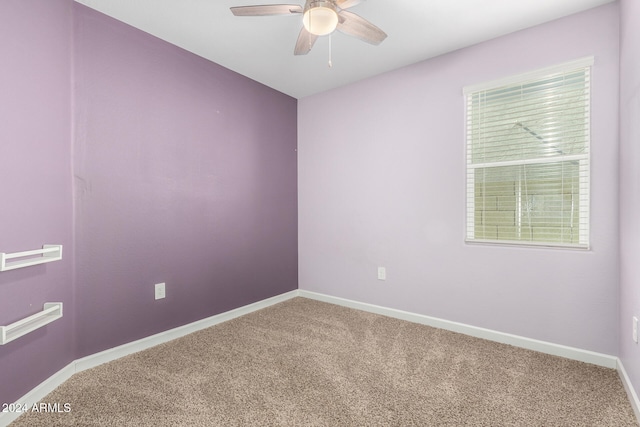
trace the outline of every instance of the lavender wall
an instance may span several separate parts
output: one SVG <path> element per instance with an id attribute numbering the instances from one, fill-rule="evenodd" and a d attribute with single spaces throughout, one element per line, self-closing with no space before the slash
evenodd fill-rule
<path id="1" fill-rule="evenodd" d="M 78 353 L 80 357 L 297 288 L 296 100 L 80 5 L 75 5 L 76 67 L 76 142 L 74 152 L 76 213 Z M 154 283 L 166 282 L 166 299 L 154 301 Z"/>
<path id="2" fill-rule="evenodd" d="M 640 261 L 640 219 L 638 213 L 640 209 L 640 31 L 640 3 L 635 0 L 622 0 L 620 4 L 621 10 L 620 113 L 620 323 L 620 347 L 619 356 L 635 387 L 636 393 L 640 393 L 640 346 L 632 341 L 632 316 L 640 316 L 640 272 L 638 268 Z"/>
<path id="3" fill-rule="evenodd" d="M 617 204 L 618 30 L 619 26 L 618 5 L 614 3 L 471 47 L 348 86 L 300 100 L 298 113 L 299 145 L 299 288 L 427 315 L 603 353 L 616 354 L 618 342 L 618 215 Z M 592 92 L 592 247 L 590 251 L 481 246 L 464 244 L 465 177 L 463 87 L 591 55 L 595 55 Z M 377 266 L 387 267 L 387 281 L 377 281 Z"/>
<path id="4" fill-rule="evenodd" d="M 71 137 L 71 0 L 2 0 L 0 4 L 0 99 L 0 181 L 3 185 L 0 206 L 0 252 L 16 252 L 41 248 L 43 244 L 63 244 L 63 261 L 0 273 L 0 325 L 5 325 L 42 310 L 45 302 L 64 302 L 64 317 L 32 333 L 0 347 L 0 403 L 11 403 L 74 359 L 73 340 L 73 319 L 74 309 L 72 280 L 73 254 L 72 240 Z"/>

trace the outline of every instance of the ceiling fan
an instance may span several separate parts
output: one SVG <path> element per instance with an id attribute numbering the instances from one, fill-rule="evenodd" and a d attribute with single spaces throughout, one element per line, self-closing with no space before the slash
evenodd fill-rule
<path id="1" fill-rule="evenodd" d="M 331 34 L 335 30 L 354 37 L 371 44 L 378 45 L 387 37 L 386 33 L 365 19 L 356 14 L 346 10 L 360 3 L 365 0 L 306 0 L 304 7 L 297 4 L 286 4 L 256 5 L 232 7 L 230 9 L 235 16 L 303 15 L 303 26 L 298 37 L 294 51 L 294 55 L 303 55 L 308 53 L 319 36 Z"/>

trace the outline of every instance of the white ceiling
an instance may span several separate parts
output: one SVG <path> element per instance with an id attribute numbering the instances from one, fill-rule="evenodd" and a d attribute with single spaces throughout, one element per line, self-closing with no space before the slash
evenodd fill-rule
<path id="1" fill-rule="evenodd" d="M 305 5 L 303 0 L 75 0 L 81 3 L 291 96 L 300 98 L 357 81 L 375 75 L 502 35 L 614 1 L 608 0 L 367 0 L 349 10 L 368 20 L 386 32 L 389 37 L 378 46 L 373 46 L 339 32 L 319 38 L 309 55 L 294 56 L 293 51 L 301 26 L 301 16 L 236 17 L 228 9 L 233 6 L 286 3 Z M 332 68 L 328 67 L 330 37 L 332 46 Z"/>

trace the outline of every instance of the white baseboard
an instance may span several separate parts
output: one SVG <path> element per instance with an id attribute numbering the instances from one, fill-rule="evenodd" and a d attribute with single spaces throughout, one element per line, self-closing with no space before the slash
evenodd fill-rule
<path id="1" fill-rule="evenodd" d="M 25 407 L 30 408 L 35 404 L 41 401 L 44 397 L 66 381 L 74 374 L 100 365 L 172 340 L 189 334 L 233 319 L 287 300 L 297 296 L 299 291 L 295 290 L 213 316 L 132 342 L 75 360 L 30 391 L 15 403 L 14 407 Z M 6 427 L 20 416 L 21 412 L 0 412 L 0 427 Z"/>
<path id="2" fill-rule="evenodd" d="M 590 351 L 542 341 L 473 326 L 465 324 L 380 306 L 303 290 L 298 290 L 298 296 L 330 303 L 412 322 L 461 333 L 472 336 L 531 350 L 610 368 L 616 369 L 627 394 L 630 403 L 637 419 L 640 423 L 640 400 L 627 374 L 621 361 L 618 357 Z"/>
<path id="3" fill-rule="evenodd" d="M 640 423 L 640 401 L 628 376 L 620 359 L 618 359 L 617 368 L 618 373 L 622 383 L 624 387 L 633 410 L 637 419 Z"/>
<path id="4" fill-rule="evenodd" d="M 478 327 L 428 316 L 346 299 L 298 289 L 298 295 L 304 297 L 369 312 L 451 331 L 531 350 L 610 368 L 616 369 L 618 365 L 618 357 L 561 345 Z"/>
<path id="5" fill-rule="evenodd" d="M 48 394 L 71 377 L 75 373 L 98 366 L 102 364 L 149 348 L 206 328 L 256 311 L 298 296 L 343 306 L 425 325 L 435 327 L 489 340 L 610 368 L 617 369 L 636 415 L 640 420 L 640 402 L 621 362 L 617 357 L 575 348 L 532 339 L 432 317 L 307 291 L 303 290 L 295 290 L 176 328 L 75 360 L 43 382 L 20 399 L 15 403 L 29 407 L 39 402 Z M 0 427 L 5 427 L 19 417 L 20 413 L 10 412 L 0 412 Z"/>
<path id="6" fill-rule="evenodd" d="M 53 375 L 33 389 L 16 402 L 13 406 L 15 408 L 27 408 L 28 411 L 38 402 L 39 402 L 48 394 L 71 377 L 75 372 L 75 362 L 72 362 Z M 14 411 L 12 412 L 0 412 L 0 427 L 5 427 L 18 418 L 23 412 Z"/>
<path id="7" fill-rule="evenodd" d="M 284 301 L 293 298 L 298 295 L 298 291 L 295 290 L 247 305 L 182 326 L 166 331 L 129 343 L 116 347 L 76 360 L 75 364 L 77 373 L 92 368 L 102 364 L 149 348 L 181 337 L 189 334 L 250 313 Z"/>

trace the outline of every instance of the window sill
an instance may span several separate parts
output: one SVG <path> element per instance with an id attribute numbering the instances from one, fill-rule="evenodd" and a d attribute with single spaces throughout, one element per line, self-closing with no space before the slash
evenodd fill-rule
<path id="1" fill-rule="evenodd" d="M 489 246 L 514 247 L 521 248 L 534 248 L 559 249 L 585 251 L 589 251 L 591 247 L 587 244 L 577 244 L 571 245 L 559 243 L 545 242 L 539 242 L 498 240 L 465 239 L 465 243 L 470 245 Z"/>

